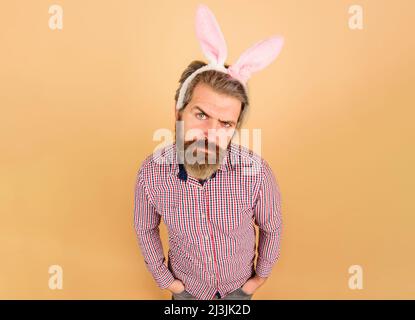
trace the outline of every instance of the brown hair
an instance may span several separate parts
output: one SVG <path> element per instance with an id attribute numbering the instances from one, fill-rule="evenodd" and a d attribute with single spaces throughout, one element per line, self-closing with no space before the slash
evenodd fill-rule
<path id="1" fill-rule="evenodd" d="M 182 112 L 192 98 L 193 91 L 197 84 L 200 82 L 204 83 L 208 85 L 217 92 L 233 96 L 241 101 L 241 110 L 236 127 L 236 128 L 240 128 L 241 125 L 248 109 L 249 103 L 248 96 L 246 91 L 241 83 L 226 73 L 214 70 L 207 70 L 196 75 L 194 79 L 190 83 L 185 94 L 183 102 L 183 106 L 179 111 L 179 115 Z M 175 101 L 177 102 L 180 90 L 185 80 L 194 72 L 198 69 L 206 65 L 206 63 L 201 61 L 195 60 L 189 64 L 182 74 L 179 81 L 180 85 L 175 94 Z M 224 66 L 228 69 L 228 64 Z"/>

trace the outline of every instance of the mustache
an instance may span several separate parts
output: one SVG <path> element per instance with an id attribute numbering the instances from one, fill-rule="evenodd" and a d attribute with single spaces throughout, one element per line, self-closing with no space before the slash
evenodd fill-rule
<path id="1" fill-rule="evenodd" d="M 184 142 L 184 148 L 186 151 L 189 147 L 193 147 L 194 149 L 199 148 L 204 148 L 209 151 L 214 152 L 217 154 L 224 151 L 224 149 L 215 143 L 210 141 L 206 139 L 192 139 L 194 140 L 189 140 Z"/>
<path id="2" fill-rule="evenodd" d="M 192 146 L 196 148 L 204 148 L 210 150 L 219 150 L 220 147 L 217 144 L 206 139 L 198 139 L 200 140 L 192 139 L 194 140 L 189 140 L 184 142 L 184 148 L 186 149 Z"/>

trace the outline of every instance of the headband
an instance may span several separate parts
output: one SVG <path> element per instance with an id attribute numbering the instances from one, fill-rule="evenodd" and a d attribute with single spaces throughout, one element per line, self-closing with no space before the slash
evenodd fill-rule
<path id="1" fill-rule="evenodd" d="M 227 57 L 227 46 L 225 40 L 218 23 L 215 17 L 208 7 L 200 4 L 197 9 L 196 16 L 196 35 L 203 52 L 209 63 L 193 72 L 183 83 L 180 90 L 176 107 L 178 110 L 182 108 L 186 91 L 192 80 L 200 73 L 210 70 L 216 70 L 227 74 L 236 79 L 246 88 L 247 82 L 251 75 L 269 65 L 279 54 L 282 48 L 284 41 L 283 36 L 273 36 L 258 42 L 241 54 L 238 60 L 228 68 L 225 67 L 225 61 Z"/>

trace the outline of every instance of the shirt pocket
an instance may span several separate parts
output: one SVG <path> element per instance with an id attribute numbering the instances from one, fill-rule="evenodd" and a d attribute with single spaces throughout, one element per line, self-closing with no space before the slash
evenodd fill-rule
<path id="1" fill-rule="evenodd" d="M 210 217 L 211 221 L 216 225 L 219 230 L 228 235 L 234 235 L 239 232 L 243 232 L 243 231 L 250 227 L 253 217 L 253 213 L 252 209 L 247 202 L 240 198 L 236 196 L 236 197 L 227 201 L 223 201 L 216 206 L 209 207 Z"/>
<path id="2" fill-rule="evenodd" d="M 181 239 L 188 239 L 188 233 L 195 229 L 194 226 L 194 214 L 192 211 L 192 205 L 186 204 L 178 193 L 172 191 L 159 205 L 161 213 L 162 218 L 169 232 L 173 235 Z"/>
<path id="3" fill-rule="evenodd" d="M 161 215 L 163 220 L 167 227 L 173 226 L 176 222 L 175 217 L 180 199 L 175 189 L 162 188 L 154 190 L 156 200 L 157 212 Z"/>

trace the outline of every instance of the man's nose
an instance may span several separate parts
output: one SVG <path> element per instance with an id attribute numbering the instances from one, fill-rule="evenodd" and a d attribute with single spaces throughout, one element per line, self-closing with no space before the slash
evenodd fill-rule
<path id="1" fill-rule="evenodd" d="M 220 130 L 220 123 L 218 120 L 214 119 L 209 119 L 206 121 L 204 121 L 202 129 L 204 137 L 206 137 L 206 139 L 209 135 L 209 129 L 212 133 L 210 134 L 214 134 L 215 137 L 218 133 L 219 128 Z"/>
<path id="2" fill-rule="evenodd" d="M 222 127 L 220 122 L 212 119 L 211 121 L 206 121 L 206 122 L 203 126 L 202 133 L 203 131 L 203 137 L 200 137 L 207 140 L 208 140 L 212 143 L 216 144 L 217 145 L 221 145 L 223 142 L 223 140 L 228 140 L 228 135 L 229 133 L 223 128 Z"/>

